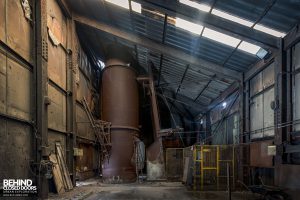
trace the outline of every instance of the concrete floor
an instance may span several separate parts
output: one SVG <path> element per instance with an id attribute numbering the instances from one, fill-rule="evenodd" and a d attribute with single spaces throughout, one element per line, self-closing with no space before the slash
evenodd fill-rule
<path id="1" fill-rule="evenodd" d="M 206 200 L 227 200 L 227 193 L 219 191 L 207 192 L 195 192 L 187 190 L 187 188 L 180 183 L 176 182 L 148 182 L 140 184 L 135 183 L 131 184 L 103 184 L 96 180 L 90 180 L 83 182 L 79 182 L 78 186 L 71 191 L 65 193 L 60 195 L 54 194 L 50 195 L 50 199 L 59 199 L 64 200 L 68 199 L 75 200 L 138 200 L 199 200 L 197 199 Z M 244 200 L 257 199 L 252 194 L 241 192 L 236 192 L 232 194 L 232 200 Z"/>

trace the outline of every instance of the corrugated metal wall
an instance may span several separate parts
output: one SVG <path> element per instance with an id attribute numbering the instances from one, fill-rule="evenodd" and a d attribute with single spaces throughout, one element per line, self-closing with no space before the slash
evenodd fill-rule
<path id="1" fill-rule="evenodd" d="M 293 82 L 293 108 L 294 106 L 293 113 L 293 118 L 294 120 L 298 120 L 294 126 L 294 128 L 293 126 L 294 131 L 300 131 L 300 74 L 298 71 L 298 73 L 294 75 Z M 300 68 L 300 43 L 298 43 L 294 48 L 293 59 L 292 61 L 293 65 L 292 67 L 294 71 L 299 70 Z"/>
<path id="2" fill-rule="evenodd" d="M 259 73 L 250 80 L 250 132 L 251 130 L 250 137 L 252 139 L 256 139 L 265 137 L 274 136 L 274 110 L 271 109 L 271 102 L 274 101 L 274 79 L 275 81 L 274 62 L 265 69 Z"/>
<path id="3" fill-rule="evenodd" d="M 22 5 L 20 0 L 0 0 L 0 59 L 0 157 L 7 162 L 0 162 L 0 179 L 7 178 L 32 178 L 29 168 L 30 162 L 35 160 L 33 155 L 37 151 L 34 147 L 35 133 L 35 128 L 33 127 L 34 113 L 37 105 L 33 105 L 35 94 L 35 89 L 33 73 L 34 59 L 34 39 L 33 22 L 25 17 Z M 68 108 L 70 101 L 68 101 L 68 72 L 73 71 L 76 75 L 76 90 L 73 95 L 75 95 L 77 101 L 75 111 L 78 124 L 78 144 L 86 143 L 88 147 L 94 149 L 91 153 L 87 151 L 83 156 L 92 156 L 97 157 L 94 142 L 94 135 L 89 126 L 86 115 L 81 104 L 84 95 L 85 96 L 91 109 L 96 109 L 99 94 L 96 89 L 98 82 L 97 69 L 94 68 L 80 46 L 78 39 L 74 39 L 76 48 L 71 51 L 77 54 L 78 59 L 73 64 L 73 68 L 68 65 L 68 38 L 73 34 L 69 31 L 67 19 L 56 0 L 47 0 L 47 23 L 49 40 L 48 43 L 48 96 L 51 102 L 48 107 L 48 142 L 50 151 L 55 152 L 55 142 L 60 142 L 63 148 L 69 166 L 69 170 L 72 174 L 72 165 L 70 161 L 73 157 L 72 153 L 73 151 L 72 147 L 69 143 L 73 136 L 68 131 Z M 98 168 L 97 159 L 93 159 L 85 166 L 88 170 L 92 171 Z M 31 8 L 35 8 L 30 0 Z M 81 166 L 80 162 L 76 164 Z"/>
<path id="4" fill-rule="evenodd" d="M 240 96 L 236 93 L 234 93 L 217 106 L 210 112 L 211 119 L 211 129 L 212 139 L 211 137 L 212 144 L 220 145 L 221 144 L 235 144 L 239 143 L 239 114 Z M 226 103 L 226 107 L 225 107 L 221 104 Z"/>
<path id="5" fill-rule="evenodd" d="M 31 124 L 33 117 L 32 93 L 33 91 L 33 49 L 33 29 L 30 22 L 24 16 L 20 1 L 16 0 L 2 0 L 0 3 L 0 38 L 1 42 L 0 47 L 0 155 L 2 162 L 0 162 L 0 179 L 7 178 L 33 178 L 29 168 L 30 162 L 33 158 L 33 130 Z M 16 52 L 8 51 L 9 48 L 13 49 Z"/>

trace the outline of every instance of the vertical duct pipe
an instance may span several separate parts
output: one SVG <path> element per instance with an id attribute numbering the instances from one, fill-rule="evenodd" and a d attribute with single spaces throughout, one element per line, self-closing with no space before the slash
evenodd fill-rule
<path id="1" fill-rule="evenodd" d="M 136 172 L 134 160 L 134 146 L 135 138 L 139 132 L 138 126 L 139 122 L 139 116 L 138 87 L 136 79 L 137 75 L 133 68 L 129 67 L 128 60 L 122 58 L 119 53 L 120 49 L 115 52 L 111 53 L 106 62 L 106 66 L 102 73 L 102 117 L 103 120 L 108 121 L 112 123 L 111 132 L 111 141 L 112 145 L 110 159 L 103 164 L 103 180 L 109 182 L 134 182 L 136 179 Z M 110 51 L 114 51 L 111 48 Z M 117 55 L 115 57 L 111 55 Z"/>

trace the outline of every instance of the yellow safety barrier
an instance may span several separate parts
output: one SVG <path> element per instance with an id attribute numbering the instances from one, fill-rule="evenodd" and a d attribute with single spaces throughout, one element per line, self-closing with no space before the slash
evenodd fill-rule
<path id="1" fill-rule="evenodd" d="M 193 148 L 193 159 L 194 163 L 193 170 L 193 190 L 225 190 L 227 181 L 227 163 L 229 164 L 230 170 L 230 179 L 232 188 L 234 188 L 235 172 L 235 151 L 234 146 L 230 145 L 194 145 Z"/>

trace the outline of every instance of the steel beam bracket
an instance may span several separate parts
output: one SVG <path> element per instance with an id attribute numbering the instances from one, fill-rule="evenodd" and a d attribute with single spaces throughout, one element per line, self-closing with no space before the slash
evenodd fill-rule
<path id="1" fill-rule="evenodd" d="M 48 106 L 51 104 L 51 99 L 47 96 L 45 96 L 44 99 L 44 103 L 47 107 Z"/>

